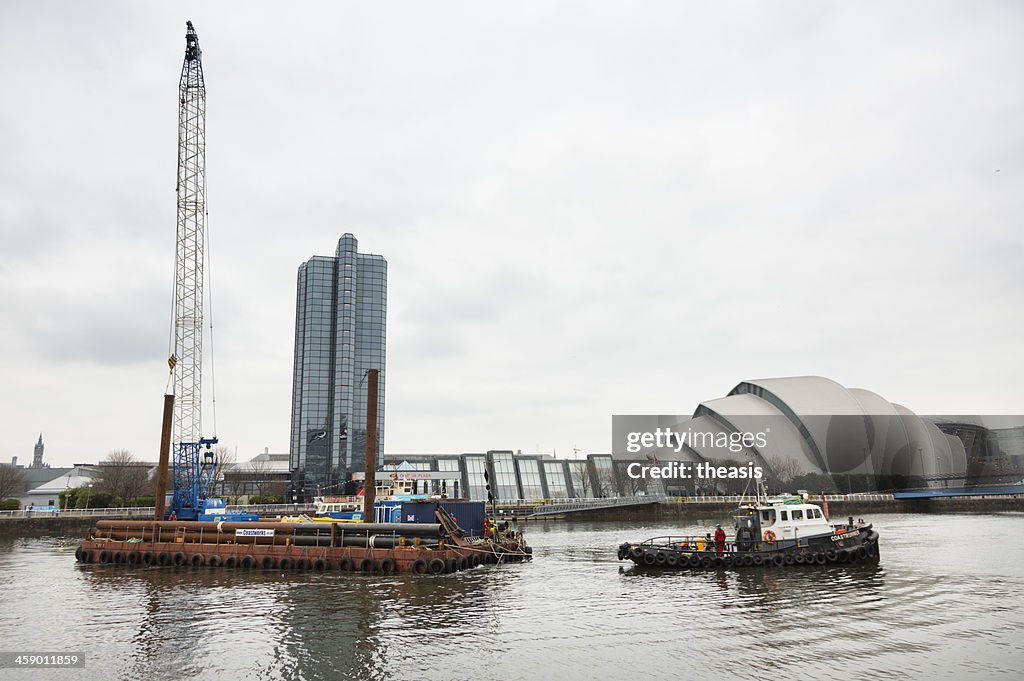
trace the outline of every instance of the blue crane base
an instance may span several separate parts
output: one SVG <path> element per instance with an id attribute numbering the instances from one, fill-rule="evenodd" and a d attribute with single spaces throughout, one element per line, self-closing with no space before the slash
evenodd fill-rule
<path id="1" fill-rule="evenodd" d="M 218 442 L 217 437 L 202 438 L 197 442 L 182 442 L 174 444 L 173 463 L 173 495 L 170 509 L 178 520 L 195 520 L 203 514 L 208 488 L 215 478 L 218 464 L 212 446 Z"/>

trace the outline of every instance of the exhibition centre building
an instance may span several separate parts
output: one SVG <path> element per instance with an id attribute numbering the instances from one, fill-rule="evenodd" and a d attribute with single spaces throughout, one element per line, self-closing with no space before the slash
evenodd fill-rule
<path id="1" fill-rule="evenodd" d="M 695 446 L 687 447 L 687 453 L 693 460 L 752 459 L 770 468 L 778 468 L 780 464 L 795 472 L 878 476 L 884 478 L 953 478 L 966 475 L 968 461 L 964 443 L 955 435 L 945 433 L 935 422 L 918 416 L 906 407 L 889 401 L 869 390 L 845 387 L 829 379 L 815 376 L 804 376 L 744 381 L 735 386 L 727 396 L 702 402 L 691 418 L 678 425 L 699 432 L 768 432 L 759 442 L 741 452 L 722 452 L 720 448 Z"/>
<path id="2" fill-rule="evenodd" d="M 748 480 L 666 479 L 629 475 L 638 466 L 688 465 L 691 471 L 701 464 L 760 467 L 772 491 L 854 492 L 922 486 L 955 486 L 1018 473 L 1024 460 L 1024 428 L 991 429 L 976 417 L 923 417 L 868 390 L 845 387 L 824 377 L 808 376 L 741 381 L 724 397 L 701 402 L 691 415 L 626 417 L 673 432 L 679 438 L 667 446 L 626 449 L 615 438 L 611 453 L 592 453 L 572 460 L 505 450 L 457 454 L 385 454 L 383 470 L 421 480 L 418 490 L 485 500 L 489 494 L 498 501 L 651 495 L 684 495 L 714 493 L 742 493 L 748 485 Z"/>

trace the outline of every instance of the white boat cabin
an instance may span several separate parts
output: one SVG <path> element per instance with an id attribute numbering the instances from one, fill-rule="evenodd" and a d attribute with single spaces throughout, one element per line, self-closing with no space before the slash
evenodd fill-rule
<path id="1" fill-rule="evenodd" d="M 833 527 L 818 506 L 808 503 L 788 501 L 770 501 L 766 504 L 758 505 L 754 510 L 759 514 L 762 535 L 761 539 L 766 541 L 803 538 L 832 533 Z"/>

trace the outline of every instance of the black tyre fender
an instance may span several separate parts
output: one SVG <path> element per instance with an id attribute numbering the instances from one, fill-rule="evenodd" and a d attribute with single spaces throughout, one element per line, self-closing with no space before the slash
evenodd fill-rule
<path id="1" fill-rule="evenodd" d="M 307 558 L 301 557 L 295 560 L 295 569 L 299 571 L 308 571 L 310 567 L 310 562 Z"/>
<path id="2" fill-rule="evenodd" d="M 850 552 L 846 549 L 841 549 L 837 555 L 837 562 L 842 563 L 849 562 L 850 556 Z"/>
<path id="3" fill-rule="evenodd" d="M 670 567 L 677 567 L 679 562 L 677 555 L 673 554 L 667 554 L 665 561 L 666 565 Z"/>
<path id="4" fill-rule="evenodd" d="M 282 557 L 278 563 L 278 567 L 282 570 L 288 570 L 292 568 L 293 562 L 291 558 L 287 557 Z"/>
<path id="5" fill-rule="evenodd" d="M 76 548 L 75 555 L 76 561 L 80 562 L 84 562 L 82 557 L 83 553 L 83 548 L 80 546 Z"/>
<path id="6" fill-rule="evenodd" d="M 146 566 L 151 566 L 155 561 L 155 557 L 153 552 L 147 551 L 142 554 L 142 564 Z"/>
<path id="7" fill-rule="evenodd" d="M 233 569 L 238 567 L 239 562 L 237 556 L 232 555 L 228 557 L 225 561 L 225 567 Z"/>
<path id="8" fill-rule="evenodd" d="M 121 551 L 118 551 L 113 554 L 113 563 L 118 564 L 123 564 L 125 561 L 125 553 Z"/>
<path id="9" fill-rule="evenodd" d="M 819 565 L 823 565 L 827 563 L 828 559 L 825 553 L 819 552 L 814 555 L 814 562 Z"/>
<path id="10" fill-rule="evenodd" d="M 183 552 L 176 552 L 173 557 L 173 564 L 176 566 L 182 566 L 186 563 L 187 559 Z"/>
<path id="11" fill-rule="evenodd" d="M 777 567 L 780 567 L 784 565 L 785 561 L 781 554 L 774 554 L 771 559 L 772 563 Z"/>
<path id="12" fill-rule="evenodd" d="M 339 571 L 346 572 L 351 572 L 354 566 L 353 562 L 349 557 L 344 557 L 339 560 L 338 567 Z"/>
<path id="13" fill-rule="evenodd" d="M 836 562 L 838 559 L 838 552 L 834 549 L 827 549 L 824 554 L 828 562 Z"/>
<path id="14" fill-rule="evenodd" d="M 754 563 L 754 557 L 750 555 L 744 555 L 742 558 L 742 562 L 745 567 L 751 567 Z"/>
<path id="15" fill-rule="evenodd" d="M 783 560 L 785 565 L 790 566 L 794 565 L 795 561 L 795 555 L 788 553 L 783 555 Z"/>
<path id="16" fill-rule="evenodd" d="M 446 569 L 446 573 L 453 573 L 457 571 L 458 567 L 458 562 L 456 558 L 450 558 L 445 561 Z"/>
<path id="17" fill-rule="evenodd" d="M 157 560 L 157 564 L 161 566 L 167 566 L 171 564 L 171 558 L 169 552 L 162 552 L 158 554 Z"/>
<path id="18" fill-rule="evenodd" d="M 734 557 L 727 555 L 721 558 L 721 566 L 727 569 L 732 568 L 734 564 Z"/>
<path id="19" fill-rule="evenodd" d="M 132 565 L 136 565 L 140 562 L 141 556 L 140 552 L 134 551 L 130 551 L 126 556 L 126 560 L 127 564 Z"/>
<path id="20" fill-rule="evenodd" d="M 434 575 L 438 575 L 443 573 L 445 569 L 445 562 L 439 558 L 435 558 L 430 561 L 429 566 L 430 573 Z"/>
<path id="21" fill-rule="evenodd" d="M 471 566 L 474 568 L 481 566 L 481 557 L 477 554 L 473 554 L 470 559 Z"/>
<path id="22" fill-rule="evenodd" d="M 644 552 L 642 560 L 644 564 L 650 566 L 656 564 L 656 558 L 654 552 Z"/>
<path id="23" fill-rule="evenodd" d="M 458 559 L 458 568 L 461 572 L 461 570 L 466 570 L 469 566 L 469 561 L 464 555 Z"/>
<path id="24" fill-rule="evenodd" d="M 758 554 L 751 557 L 754 565 L 759 566 L 763 565 L 765 561 L 764 557 Z"/>
<path id="25" fill-rule="evenodd" d="M 318 558 L 313 561 L 312 565 L 313 571 L 324 571 L 328 568 L 328 563 L 324 558 Z"/>
<path id="26" fill-rule="evenodd" d="M 664 565 L 667 560 L 667 556 L 664 551 L 658 551 L 654 554 L 655 562 L 660 565 Z"/>
<path id="27" fill-rule="evenodd" d="M 806 562 L 805 557 L 802 553 L 797 553 L 793 558 L 794 562 L 797 564 L 803 564 Z"/>
<path id="28" fill-rule="evenodd" d="M 857 550 L 857 555 L 859 560 L 866 560 L 869 556 L 868 549 L 864 546 L 860 546 Z"/>
<path id="29" fill-rule="evenodd" d="M 212 568 L 216 568 L 220 567 L 224 563 L 219 555 L 213 554 L 215 555 L 211 555 L 207 562 L 207 565 Z"/>
<path id="30" fill-rule="evenodd" d="M 193 554 L 189 560 L 191 566 L 195 568 L 202 567 L 205 563 L 205 559 L 202 554 L 196 553 L 198 554 Z"/>
<path id="31" fill-rule="evenodd" d="M 257 564 L 256 559 L 251 555 L 245 555 L 242 559 L 240 564 L 242 568 L 246 569 L 250 569 L 254 568 Z"/>
<path id="32" fill-rule="evenodd" d="M 688 566 L 692 568 L 696 568 L 701 566 L 701 558 L 694 554 L 688 557 L 686 561 Z"/>
<path id="33" fill-rule="evenodd" d="M 360 564 L 360 571 L 364 573 L 372 573 L 376 571 L 377 567 L 377 562 L 370 558 L 364 558 Z"/>
<path id="34" fill-rule="evenodd" d="M 428 572 L 429 568 L 428 564 L 426 560 L 422 558 L 417 558 L 412 565 L 412 572 L 415 574 L 425 574 Z"/>
<path id="35" fill-rule="evenodd" d="M 709 556 L 705 556 L 700 559 L 700 566 L 705 569 L 711 568 L 713 564 L 713 559 Z"/>
<path id="36" fill-rule="evenodd" d="M 877 545 L 873 542 L 867 542 L 867 549 L 869 557 L 875 557 L 877 554 Z"/>
<path id="37" fill-rule="evenodd" d="M 261 558 L 261 568 L 265 570 L 270 570 L 276 568 L 276 562 L 274 557 L 268 555 Z"/>
<path id="38" fill-rule="evenodd" d="M 388 557 L 380 561 L 380 570 L 382 574 L 391 574 L 395 573 L 397 569 L 397 565 L 396 561 L 392 558 Z"/>

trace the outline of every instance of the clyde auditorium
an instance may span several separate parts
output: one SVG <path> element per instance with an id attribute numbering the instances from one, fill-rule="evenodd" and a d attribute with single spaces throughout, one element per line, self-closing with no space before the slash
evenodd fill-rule
<path id="1" fill-rule="evenodd" d="M 989 429 L 978 417 L 924 417 L 869 390 L 845 387 L 825 377 L 806 376 L 741 381 L 724 397 L 701 402 L 691 416 L 655 417 L 658 427 L 725 436 L 768 430 L 767 437 L 737 451 L 713 447 L 717 438 L 689 441 L 672 450 L 642 450 L 636 453 L 590 454 L 579 460 L 501 450 L 460 454 L 385 454 L 384 470 L 421 471 L 423 489 L 486 500 L 486 473 L 497 501 L 663 494 L 673 495 L 733 491 L 705 480 L 702 488 L 693 480 L 632 479 L 627 473 L 629 463 L 673 462 L 751 464 L 763 467 L 771 478 L 808 484 L 807 489 L 821 492 L 829 475 L 836 491 L 861 491 L 918 486 L 940 486 L 992 482 L 1020 476 L 1024 466 L 1024 427 Z"/>

